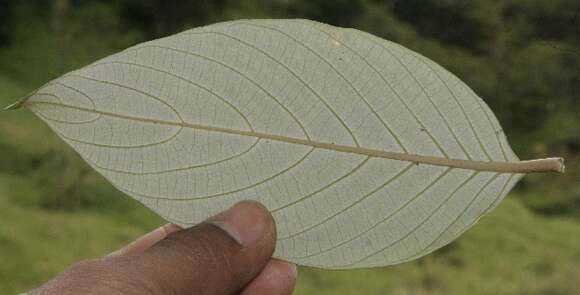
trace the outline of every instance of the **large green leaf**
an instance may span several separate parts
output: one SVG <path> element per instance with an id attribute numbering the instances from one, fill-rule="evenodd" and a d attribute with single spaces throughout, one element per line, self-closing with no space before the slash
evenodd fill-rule
<path id="1" fill-rule="evenodd" d="M 193 225 L 241 200 L 252 199 L 260 201 L 272 211 L 278 230 L 276 257 L 304 265 L 338 269 L 378 266 L 399 263 L 423 256 L 453 240 L 499 203 L 525 172 L 563 170 L 561 158 L 520 162 L 511 150 L 495 117 L 482 100 L 460 80 L 427 58 L 396 44 L 356 30 L 339 28 L 304 20 L 247 20 L 215 24 L 135 46 L 50 82 L 21 103 L 42 118 L 94 168 L 120 190 L 144 204 L 168 220 L 183 226 Z"/>

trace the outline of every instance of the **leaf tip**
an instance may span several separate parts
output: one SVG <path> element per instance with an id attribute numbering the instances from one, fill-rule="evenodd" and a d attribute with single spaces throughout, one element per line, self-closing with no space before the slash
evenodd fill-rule
<path id="1" fill-rule="evenodd" d="M 30 96 L 31 95 L 28 95 L 7 106 L 2 109 L 2 111 L 7 111 L 20 109 L 23 106 Z"/>
<path id="2" fill-rule="evenodd" d="M 15 110 L 20 108 L 22 104 L 21 101 L 18 101 L 14 103 L 3 108 L 2 111 L 6 111 Z"/>

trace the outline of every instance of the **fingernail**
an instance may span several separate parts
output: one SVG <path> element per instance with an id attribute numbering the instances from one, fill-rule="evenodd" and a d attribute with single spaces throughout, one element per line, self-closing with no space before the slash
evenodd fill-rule
<path id="1" fill-rule="evenodd" d="M 209 219 L 209 222 L 219 227 L 240 244 L 245 247 L 252 245 L 262 238 L 262 236 L 266 234 L 268 223 L 268 217 L 267 209 L 257 202 L 251 201 L 244 201 L 235 205 L 229 209 Z"/>

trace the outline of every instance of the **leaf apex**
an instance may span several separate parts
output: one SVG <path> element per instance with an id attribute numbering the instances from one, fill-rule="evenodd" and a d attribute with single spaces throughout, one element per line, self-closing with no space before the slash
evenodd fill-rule
<path id="1" fill-rule="evenodd" d="M 31 96 L 29 95 L 25 97 L 20 99 L 13 103 L 3 108 L 2 111 L 8 111 L 20 109 L 28 99 Z"/>

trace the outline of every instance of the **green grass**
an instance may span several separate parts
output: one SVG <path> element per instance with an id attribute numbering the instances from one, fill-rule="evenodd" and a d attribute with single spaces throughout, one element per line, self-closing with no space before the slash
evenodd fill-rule
<path id="1" fill-rule="evenodd" d="M 43 282 L 60 271 L 66 266 L 80 259 L 100 256 L 111 251 L 157 225 L 160 221 L 145 210 L 141 208 L 142 222 L 123 221 L 122 218 L 91 212 L 80 211 L 76 212 L 50 211 L 11 204 L 8 199 L 16 194 L 42 196 L 42 192 L 29 186 L 27 179 L 6 175 L 0 175 L 0 215 L 3 219 L 0 228 L 0 288 L 4 294 L 9 294 L 24 291 Z"/>
<path id="2" fill-rule="evenodd" d="M 3 294 L 12 294 L 27 290 L 42 283 L 75 261 L 103 255 L 130 241 L 145 232 L 161 224 L 162 220 L 136 202 L 116 191 L 99 176 L 91 170 L 47 128 L 27 111 L 0 112 L 0 288 Z M 551 294 L 574 294 L 580 287 L 580 224 L 576 218 L 545 217 L 534 214 L 522 203 L 529 195 L 515 193 L 456 242 L 420 260 L 398 266 L 356 271 L 325 271 L 301 268 L 297 294 Z M 0 75 L 0 104 L 8 105 L 29 91 Z M 543 196 L 529 194 L 537 200 Z"/>

